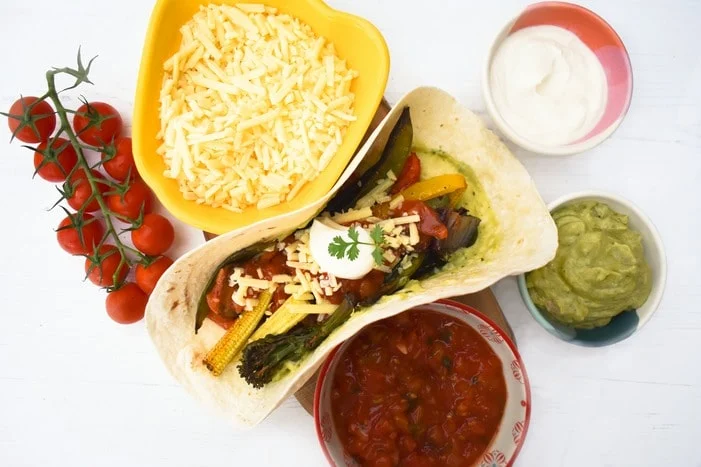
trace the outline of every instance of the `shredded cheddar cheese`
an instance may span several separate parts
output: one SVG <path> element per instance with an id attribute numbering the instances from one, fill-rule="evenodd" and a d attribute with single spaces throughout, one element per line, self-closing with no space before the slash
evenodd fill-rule
<path id="1" fill-rule="evenodd" d="M 286 259 L 285 265 L 294 270 L 294 274 L 275 274 L 269 280 L 244 275 L 244 269 L 240 267 L 234 268 L 229 278 L 229 285 L 236 288 L 232 297 L 234 302 L 250 310 L 256 305 L 246 297 L 247 290 L 256 291 L 281 286 L 285 292 L 301 305 L 294 312 L 310 314 L 327 314 L 333 311 L 337 305 L 330 305 L 327 298 L 332 296 L 342 288 L 343 280 L 321 270 L 311 254 L 309 228 L 295 231 L 293 236 L 294 240 L 281 240 L 272 250 L 285 251 Z M 420 241 L 418 224 L 421 220 L 419 215 L 413 214 L 372 221 L 372 208 L 377 201 L 368 206 L 353 208 L 329 218 L 325 213 L 318 220 L 337 229 L 345 229 L 338 222 L 369 230 L 376 226 L 381 226 L 383 233 L 383 264 L 376 264 L 373 268 L 386 274 L 391 273 L 393 268 L 398 267 L 401 271 L 410 265 L 409 254 Z M 393 174 L 389 172 L 387 178 L 380 181 L 374 197 L 375 200 L 384 198 Z M 314 304 L 307 303 L 313 300 Z"/>
<path id="2" fill-rule="evenodd" d="M 263 209 L 294 198 L 306 183 L 316 177 L 328 164 L 342 143 L 347 127 L 355 118 L 353 109 L 354 99 L 350 86 L 357 73 L 338 57 L 332 44 L 314 33 L 307 24 L 267 6 L 254 4 L 212 5 L 202 7 L 181 29 L 182 41 L 179 50 L 164 63 L 164 77 L 160 96 L 161 144 L 159 151 L 166 164 L 165 176 L 178 180 L 180 190 L 186 199 L 239 212 L 251 205 Z"/>

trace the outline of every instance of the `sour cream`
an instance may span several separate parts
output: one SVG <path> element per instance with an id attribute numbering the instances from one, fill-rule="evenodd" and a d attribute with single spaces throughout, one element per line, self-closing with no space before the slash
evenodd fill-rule
<path id="1" fill-rule="evenodd" d="M 315 219 L 310 229 L 309 247 L 312 257 L 322 271 L 337 277 L 345 279 L 361 279 L 373 269 L 375 263 L 372 253 L 374 249 L 372 237 L 364 228 L 356 227 L 358 234 L 358 257 L 351 261 L 347 254 L 340 259 L 330 254 L 328 250 L 330 245 L 339 235 L 344 243 L 353 243 L 348 234 L 348 229 L 331 227 Z"/>
<path id="2" fill-rule="evenodd" d="M 492 96 L 498 112 L 515 133 L 535 143 L 550 146 L 556 146 L 574 142 L 586 136 L 597 125 L 605 110 L 608 93 L 604 69 L 594 53 L 573 33 L 557 26 L 543 25 L 521 29 L 505 39 L 495 54 L 490 67 L 490 84 Z"/>

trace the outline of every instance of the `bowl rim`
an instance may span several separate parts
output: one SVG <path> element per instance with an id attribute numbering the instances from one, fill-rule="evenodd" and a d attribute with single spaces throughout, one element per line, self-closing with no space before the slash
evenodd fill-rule
<path id="1" fill-rule="evenodd" d="M 513 453 L 506 463 L 507 467 L 511 467 L 518 456 L 525 442 L 530 424 L 532 405 L 532 398 L 529 378 L 521 355 L 511 337 L 496 324 L 492 319 L 473 307 L 451 299 L 440 299 L 425 305 L 420 305 L 405 311 L 428 305 L 440 305 L 456 309 L 465 314 L 474 316 L 488 324 L 504 340 L 515 360 L 519 363 L 523 379 L 526 406 L 522 434 Z M 334 348 L 329 354 L 320 368 L 318 378 L 315 386 L 313 404 L 313 416 L 317 438 L 326 459 L 330 466 L 337 466 L 330 454 L 323 439 L 321 423 L 319 412 L 322 388 L 331 366 L 340 350 L 360 334 L 362 330 Z"/>
<path id="2" fill-rule="evenodd" d="M 651 220 L 639 207 L 629 200 L 619 195 L 603 191 L 593 190 L 584 190 L 562 195 L 546 205 L 550 212 L 566 204 L 576 200 L 597 199 L 610 200 L 626 207 L 650 232 L 653 246 L 643 245 L 650 248 L 649 253 L 659 259 L 660 266 L 658 271 L 660 278 L 657 284 L 657 290 L 649 296 L 645 304 L 650 307 L 650 311 L 643 316 L 638 315 L 639 320 L 638 324 L 632 333 L 611 339 L 603 343 L 585 343 L 576 339 L 567 339 L 563 337 L 562 333 L 551 324 L 533 302 L 528 292 L 525 279 L 526 273 L 520 274 L 517 278 L 518 289 L 524 303 L 529 312 L 535 320 L 539 324 L 551 334 L 568 343 L 588 347 L 598 347 L 612 345 L 628 338 L 641 329 L 654 315 L 662 301 L 666 287 L 668 269 L 666 253 L 662 239 L 655 225 Z M 631 216 L 627 211 L 626 215 Z"/>
<path id="3" fill-rule="evenodd" d="M 482 95 L 489 114 L 499 131 L 511 141 L 520 147 L 531 152 L 548 156 L 568 156 L 578 154 L 594 148 L 602 143 L 612 135 L 619 127 L 627 115 L 631 105 L 635 81 L 629 53 L 623 41 L 614 28 L 604 19 L 593 11 L 581 5 L 559 1 L 543 1 L 531 4 L 527 6 L 509 20 L 499 31 L 492 41 L 482 68 Z M 552 146 L 542 145 L 527 139 L 516 133 L 500 114 L 494 102 L 490 81 L 490 70 L 493 57 L 505 38 L 509 36 L 509 30 L 527 9 L 553 7 L 557 8 L 566 7 L 575 9 L 596 19 L 618 39 L 621 45 L 631 83 L 624 107 L 616 120 L 599 134 L 575 144 Z"/>
<path id="4" fill-rule="evenodd" d="M 157 33 L 157 25 L 163 16 L 166 7 L 175 0 L 156 0 L 149 19 L 142 48 L 135 90 L 134 106 L 132 114 L 133 123 L 132 136 L 135 148 L 135 163 L 141 177 L 167 211 L 178 220 L 194 228 L 219 235 L 236 230 L 249 228 L 259 223 L 304 211 L 324 197 L 331 189 L 334 184 L 310 201 L 295 207 L 287 207 L 283 212 L 251 221 L 239 221 L 247 212 L 232 212 L 222 207 L 214 208 L 222 216 L 226 216 L 228 220 L 224 221 L 218 216 L 207 215 L 199 210 L 194 201 L 185 200 L 179 190 L 176 196 L 170 196 L 166 187 L 169 180 L 158 174 L 145 170 L 142 157 L 136 154 L 141 152 L 140 141 L 149 137 L 142 130 L 143 109 L 149 105 L 142 91 L 151 72 L 148 67 L 153 61 L 154 50 L 158 41 Z M 347 157 L 347 161 L 336 175 L 334 183 L 339 180 L 361 146 L 363 136 L 369 127 L 384 96 L 389 77 L 390 65 L 390 56 L 387 42 L 377 26 L 365 18 L 330 6 L 323 0 L 297 0 L 304 2 L 323 13 L 329 22 L 339 19 L 359 25 L 378 49 L 377 60 L 382 79 L 378 82 L 377 89 L 371 89 L 368 94 L 374 110 L 369 114 L 363 133 Z M 306 184 L 313 183 L 320 180 L 322 174 L 320 173 Z M 207 1 L 199 0 L 199 4 L 206 5 Z M 280 204 L 289 204 L 294 199 Z M 230 0 L 223 3 L 232 4 Z"/>

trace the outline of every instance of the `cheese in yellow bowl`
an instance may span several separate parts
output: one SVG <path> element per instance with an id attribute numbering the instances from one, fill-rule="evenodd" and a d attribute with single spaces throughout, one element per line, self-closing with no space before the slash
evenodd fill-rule
<path id="1" fill-rule="evenodd" d="M 178 2 L 161 0 L 155 8 L 144 52 L 135 108 L 133 137 L 138 170 L 168 210 L 184 222 L 214 233 L 222 233 L 272 217 L 303 210 L 325 195 L 339 177 L 359 143 L 383 94 L 388 72 L 387 48 L 379 32 L 364 20 L 331 10 L 319 1 L 283 2 L 206 4 L 193 0 Z"/>

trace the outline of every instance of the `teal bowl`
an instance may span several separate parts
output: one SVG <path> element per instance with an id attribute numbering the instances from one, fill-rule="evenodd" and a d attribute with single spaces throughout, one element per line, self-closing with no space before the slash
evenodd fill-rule
<path id="1" fill-rule="evenodd" d="M 616 195 L 593 191 L 591 192 L 580 192 L 564 196 L 547 205 L 551 212 L 559 207 L 572 202 L 592 200 L 604 203 L 616 211 L 629 216 L 629 226 L 640 233 L 642 237 L 645 257 L 652 270 L 652 290 L 645 304 L 636 310 L 625 311 L 614 317 L 608 325 L 593 329 L 578 329 L 561 323 L 555 320 L 533 303 L 526 285 L 525 274 L 518 275 L 518 289 L 527 308 L 536 321 L 551 334 L 569 343 L 590 347 L 598 347 L 610 345 L 621 341 L 631 336 L 647 322 L 658 308 L 663 296 L 667 273 L 666 258 L 662 241 L 658 232 L 654 225 L 645 214 L 631 202 Z"/>

